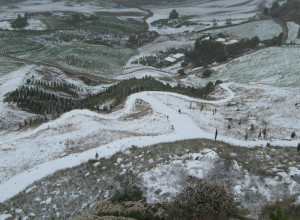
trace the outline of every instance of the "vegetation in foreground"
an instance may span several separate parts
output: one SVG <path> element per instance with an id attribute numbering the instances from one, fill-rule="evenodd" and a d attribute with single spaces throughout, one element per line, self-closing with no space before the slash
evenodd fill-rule
<path id="1" fill-rule="evenodd" d="M 265 200 L 262 194 L 252 191 L 256 180 L 274 178 L 283 171 L 287 172 L 288 168 L 300 162 L 300 158 L 297 153 L 295 148 L 268 147 L 244 148 L 229 145 L 222 142 L 200 139 L 158 144 L 143 148 L 138 148 L 134 146 L 126 152 L 119 152 L 108 158 L 98 158 L 102 155 L 95 154 L 95 159 L 76 167 L 59 171 L 33 184 L 13 198 L 0 205 L 0 213 L 11 213 L 14 218 L 30 216 L 34 219 L 50 218 L 59 218 L 63 219 L 70 218 L 95 210 L 99 201 L 113 197 L 116 205 L 126 203 L 127 199 L 142 201 L 144 197 L 146 188 L 141 184 L 140 174 L 151 170 L 164 164 L 169 164 L 172 160 L 188 153 L 198 153 L 205 149 L 213 149 L 220 157 L 216 162 L 213 169 L 208 173 L 208 179 L 203 181 L 192 178 L 183 180 L 184 186 L 188 187 L 176 198 L 172 200 L 176 203 L 171 203 L 170 209 L 181 205 L 195 206 L 195 210 L 204 208 L 194 198 L 201 194 L 206 187 L 222 191 L 227 190 L 223 197 L 218 197 L 225 206 L 232 199 L 232 193 L 228 187 L 232 185 L 242 177 L 232 167 L 234 161 L 251 175 L 251 183 L 246 190 L 246 193 L 238 205 L 239 212 L 235 211 L 234 203 L 226 207 L 218 205 L 218 199 L 208 200 L 215 197 L 207 197 L 208 201 L 200 200 L 204 205 L 210 204 L 217 205 L 215 212 L 221 206 L 224 211 L 222 215 L 236 217 L 259 213 L 265 203 L 260 219 L 268 219 L 269 212 L 276 210 L 272 207 L 280 206 L 283 215 L 292 214 L 291 220 L 300 219 L 299 205 L 293 205 L 297 196 L 290 196 L 285 193 L 289 186 L 279 182 L 280 187 L 272 185 L 274 189 L 274 195 L 279 199 L 284 197 L 279 193 L 284 193 L 287 198 L 273 204 Z M 171 194 L 157 194 L 160 196 L 161 201 L 165 201 Z M 134 189 L 123 189 L 124 183 L 129 183 Z M 191 199 L 184 203 L 186 196 L 183 192 L 188 192 Z M 185 215 L 185 207 L 177 211 Z M 207 216 L 209 220 L 213 215 L 214 209 Z M 168 206 L 163 205 L 158 208 L 168 210 Z M 200 211 L 196 213 L 189 213 L 189 215 L 201 215 Z M 278 166 L 278 172 L 271 169 Z M 161 176 L 153 176 L 153 179 L 159 179 Z M 257 205 L 259 209 L 253 209 L 253 205 Z M 148 213 L 139 213 L 140 217 Z M 263 188 L 265 183 L 259 182 Z M 198 187 L 189 188 L 194 185 Z M 173 171 L 179 168 L 174 167 Z M 203 212 L 208 213 L 209 209 Z M 124 169 L 129 171 L 124 173 Z M 241 208 L 243 205 L 246 209 Z M 172 179 L 168 181 L 176 181 Z M 17 211 L 22 209 L 22 212 Z"/>

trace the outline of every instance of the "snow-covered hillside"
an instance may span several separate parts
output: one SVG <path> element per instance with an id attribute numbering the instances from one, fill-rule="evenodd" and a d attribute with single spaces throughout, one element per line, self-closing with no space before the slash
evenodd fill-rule
<path id="1" fill-rule="evenodd" d="M 32 0 L 9 5 L 0 6 L 0 30 L 7 43 L 13 37 L 12 44 L 2 43 L 0 81 L 0 219 L 26 218 L 41 219 L 53 218 L 70 219 L 94 207 L 97 200 L 111 197 L 117 186 L 114 180 L 115 176 L 130 170 L 137 172 L 144 185 L 143 191 L 148 203 L 169 202 L 182 191 L 189 176 L 227 181 L 231 187 L 242 208 L 248 209 L 250 217 L 257 219 L 263 205 L 277 201 L 284 196 L 295 199 L 295 204 L 300 204 L 300 171 L 297 147 L 300 143 L 300 109 L 299 40 L 298 35 L 299 25 L 293 22 L 287 22 L 288 34 L 286 45 L 269 47 L 262 42 L 256 47 L 227 61 L 199 67 L 193 64 L 186 54 L 195 48 L 195 40 L 209 33 L 215 35 L 226 34 L 236 42 L 257 36 L 262 40 L 269 40 L 281 34 L 282 28 L 272 20 L 261 20 L 256 16 L 263 5 L 271 6 L 273 1 L 252 0 L 248 1 L 234 0 L 203 1 L 189 0 L 172 4 L 150 5 L 130 9 L 104 1 L 79 2 L 71 1 L 71 6 L 65 1 Z M 113 17 L 106 17 L 111 21 L 112 29 L 102 30 L 105 25 L 89 20 L 82 26 L 69 26 L 45 31 L 48 27 L 38 16 L 30 19 L 25 31 L 12 30 L 9 21 L 26 12 L 45 13 L 50 11 L 60 23 L 64 14 L 78 12 L 84 15 L 112 13 L 123 14 L 120 20 Z M 41 90 L 62 106 L 58 98 L 67 98 L 72 101 L 94 98 L 98 102 L 78 107 L 73 102 L 72 110 L 51 113 L 44 111 L 37 114 L 28 107 L 32 100 L 21 107 L 17 98 L 28 95 L 18 93 L 18 97 L 6 99 L 10 93 L 27 85 L 28 91 Z M 146 91 L 142 86 L 134 84 L 131 88 L 117 88 L 117 84 L 131 78 L 141 79 L 147 76 L 155 78 L 163 85 L 194 90 L 210 84 L 215 88 L 207 97 L 199 95 L 192 97 L 163 90 Z M 194 24 L 176 28 L 167 26 L 157 27 L 150 24 L 159 19 L 166 19 L 174 8 L 181 17 Z M 169 54 L 158 59 L 162 67 L 142 65 L 138 60 L 148 56 L 156 56 L 160 53 Z M 107 111 L 103 109 L 115 101 L 109 96 L 100 101 L 94 97 L 111 88 L 120 102 Z M 96 27 L 103 38 L 90 39 L 87 35 Z M 68 93 L 52 85 L 65 85 L 77 87 Z M 177 55 L 183 56 L 169 63 L 164 57 Z M 92 60 L 102 64 L 88 70 L 83 67 L 92 64 Z M 68 56 L 73 58 L 73 65 L 64 65 Z M 129 40 L 134 41 L 143 40 L 143 46 L 131 44 Z M 202 77 L 205 70 L 211 70 L 210 76 Z M 148 24 L 151 32 L 145 31 L 148 37 L 142 36 Z M 107 68 L 106 79 L 99 73 Z M 37 117 L 44 120 L 28 124 Z M 42 99 L 43 95 L 37 94 L 32 99 Z M 68 37 L 77 35 L 76 40 Z M 115 44 L 107 44 L 108 39 Z M 142 39 L 134 39 L 140 35 Z M 115 64 L 116 68 L 109 68 Z"/>

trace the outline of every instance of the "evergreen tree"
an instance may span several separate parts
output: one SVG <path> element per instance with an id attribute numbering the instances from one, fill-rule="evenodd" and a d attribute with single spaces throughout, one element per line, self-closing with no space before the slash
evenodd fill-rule
<path id="1" fill-rule="evenodd" d="M 28 20 L 27 14 L 26 13 L 24 17 L 22 17 L 19 13 L 18 16 L 15 20 L 14 19 L 11 23 L 11 27 L 14 28 L 23 28 L 27 25 L 28 25 L 27 19 Z"/>
<path id="2" fill-rule="evenodd" d="M 170 14 L 169 17 L 169 19 L 178 19 L 179 17 L 179 16 L 178 12 L 174 9 L 173 9 Z"/>

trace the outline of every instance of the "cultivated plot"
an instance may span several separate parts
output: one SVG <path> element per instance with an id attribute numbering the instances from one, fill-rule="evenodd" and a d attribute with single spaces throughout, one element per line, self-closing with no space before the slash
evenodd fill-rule
<path id="1" fill-rule="evenodd" d="M 213 74 L 207 78 L 200 78 L 195 74 L 187 77 L 184 81 L 193 85 L 205 85 L 209 81 L 223 80 L 224 81 L 244 83 L 253 82 L 283 87 L 299 87 L 300 83 L 299 66 L 300 51 L 298 46 L 288 46 L 284 47 L 273 47 L 257 51 L 257 52 L 235 59 L 228 63 L 213 68 Z"/>

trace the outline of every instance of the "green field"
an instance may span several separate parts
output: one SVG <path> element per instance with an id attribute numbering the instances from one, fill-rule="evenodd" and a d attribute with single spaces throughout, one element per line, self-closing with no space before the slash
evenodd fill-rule
<path id="1" fill-rule="evenodd" d="M 46 62 L 63 66 L 72 69 L 80 71 L 99 75 L 107 77 L 112 77 L 121 71 L 123 65 L 125 65 L 129 58 L 137 54 L 139 52 L 135 49 L 118 47 L 112 47 L 97 45 L 92 45 L 79 42 L 73 42 L 69 43 L 61 44 L 56 44 L 52 45 L 21 55 L 22 58 L 31 60 L 35 61 L 39 61 Z"/>
<path id="2" fill-rule="evenodd" d="M 64 21 L 59 17 L 61 16 L 50 16 L 46 17 L 43 17 L 39 19 L 45 24 L 47 29 L 50 30 L 65 29 L 69 29 L 74 26 L 71 23 Z"/>
<path id="3" fill-rule="evenodd" d="M 115 17 L 109 16 L 101 16 L 97 21 L 87 24 L 78 27 L 81 29 L 99 30 L 104 31 L 114 31 L 133 32 L 138 32 L 139 30 L 133 26 L 126 22 L 119 19 Z"/>
<path id="4" fill-rule="evenodd" d="M 12 71 L 16 70 L 21 67 L 25 65 L 22 63 L 16 62 L 6 58 L 0 57 L 0 76 L 2 76 Z"/>
<path id="5" fill-rule="evenodd" d="M 20 53 L 24 52 L 38 49 L 42 47 L 43 47 L 43 45 L 39 43 L 29 40 L 28 38 L 35 35 L 40 35 L 46 32 L 42 31 L 0 31 L 0 54 L 3 54 L 12 55 L 16 53 Z"/>
<path id="6" fill-rule="evenodd" d="M 48 45 L 44 45 L 40 43 L 32 41 L 31 37 L 43 35 L 54 32 L 50 30 L 46 31 L 25 31 L 0 31 L 0 54 L 2 54 L 19 57 L 25 59 L 50 63 L 66 67 L 71 69 L 107 77 L 112 77 L 119 73 L 130 57 L 134 56 L 139 52 L 135 49 L 122 47 L 113 47 L 87 44 L 80 42 L 74 42 Z M 93 22 L 76 27 L 76 29 L 97 30 L 108 32 L 136 32 L 139 30 L 129 24 L 114 17 L 108 16 L 102 16 L 95 22 Z M 50 16 L 52 17 L 43 18 L 42 20 L 49 29 L 70 29 L 72 23 L 62 20 L 57 16 Z M 9 68 L 9 64 L 1 66 L 0 70 L 5 73 L 13 69 L 13 67 Z"/>
<path id="7" fill-rule="evenodd" d="M 84 23 L 74 23 L 70 21 L 66 21 L 62 20 L 60 16 L 54 15 L 53 16 L 43 17 L 39 19 L 46 25 L 46 26 L 48 30 L 69 29 L 84 29 L 88 30 L 107 31 L 136 32 L 140 31 L 139 30 L 130 24 L 115 17 L 111 16 L 102 16 L 97 19 L 99 20 L 93 21 L 88 21 Z"/>

